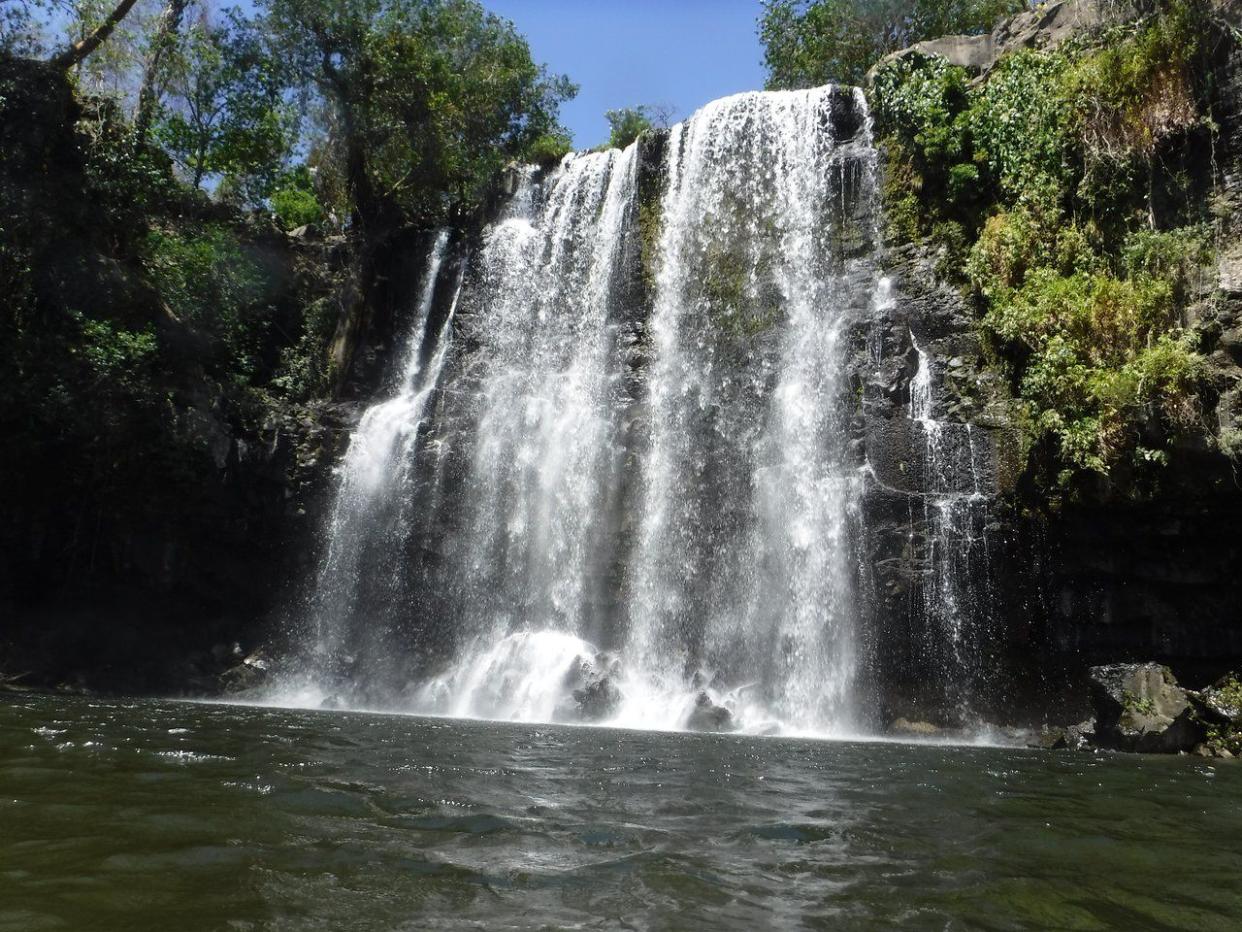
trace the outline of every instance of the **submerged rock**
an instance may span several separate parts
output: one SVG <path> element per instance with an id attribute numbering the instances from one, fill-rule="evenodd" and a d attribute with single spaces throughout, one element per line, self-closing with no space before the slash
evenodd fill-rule
<path id="1" fill-rule="evenodd" d="M 722 706 L 716 704 L 710 697 L 707 692 L 700 692 L 696 700 L 694 708 L 686 720 L 685 727 L 693 731 L 716 732 L 731 731 L 735 728 L 730 711 Z"/>
<path id="2" fill-rule="evenodd" d="M 1096 713 L 1095 735 L 1091 742 L 1096 746 L 1118 750 L 1154 753 L 1172 753 L 1191 750 L 1204 739 L 1205 732 L 1186 691 L 1180 687 L 1168 667 L 1153 663 L 1138 664 L 1117 664 L 1093 667 L 1090 672 L 1091 694 Z"/>

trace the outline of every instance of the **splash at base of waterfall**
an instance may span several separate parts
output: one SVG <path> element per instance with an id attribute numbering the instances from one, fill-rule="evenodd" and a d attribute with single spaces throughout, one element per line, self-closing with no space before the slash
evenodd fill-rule
<path id="1" fill-rule="evenodd" d="M 591 725 L 639 730 L 716 732 L 819 738 L 858 737 L 854 730 L 806 728 L 805 724 L 782 721 L 763 699 L 758 681 L 721 689 L 707 670 L 687 678 L 669 677 L 626 666 L 623 658 L 566 632 L 547 630 L 512 633 L 492 642 L 480 638 L 448 669 L 422 684 L 412 684 L 404 694 L 377 699 L 331 687 L 320 678 L 290 678 L 275 691 L 263 695 L 259 703 L 277 707 L 346 710 L 479 720 Z"/>

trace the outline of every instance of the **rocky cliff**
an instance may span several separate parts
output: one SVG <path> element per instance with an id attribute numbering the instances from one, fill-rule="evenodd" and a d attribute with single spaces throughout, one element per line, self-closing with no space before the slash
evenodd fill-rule
<path id="1" fill-rule="evenodd" d="M 1238 413 L 1238 305 L 1240 110 L 1236 5 L 1220 4 L 1202 21 L 1207 49 L 1196 65 L 1206 129 L 1171 133 L 1159 140 L 1148 206 L 1153 229 L 1169 229 L 1190 211 L 1210 217 L 1214 248 L 1185 307 L 1183 322 L 1206 363 L 1199 428 L 1168 438 L 1169 457 L 1153 481 L 1137 482 L 1116 473 L 1110 481 L 1090 480 L 1070 495 L 1050 490 L 1036 480 L 1049 472 L 1047 448 L 1029 446 L 1011 379 L 986 340 L 977 293 L 972 293 L 962 256 L 933 235 L 912 240 L 890 226 L 885 265 L 893 279 L 892 308 L 878 324 L 884 362 L 873 367 L 860 335 L 859 371 L 871 373 L 866 409 L 868 455 L 879 481 L 868 498 L 878 618 L 877 637 L 909 649 L 884 652 L 880 679 L 894 699 L 889 714 L 923 714 L 951 721 L 960 705 L 935 686 L 946 665 L 970 665 L 976 710 L 1013 719 L 1032 713 L 1064 716 L 1085 707 L 1085 667 L 1110 661 L 1160 660 L 1199 687 L 1242 661 L 1238 527 L 1242 504 L 1233 439 Z M 1088 49 L 1121 37 L 1161 14 L 1159 5 L 1065 0 L 1005 22 L 991 35 L 940 39 L 899 54 L 898 59 L 925 56 L 965 69 L 973 89 L 986 86 L 999 62 L 1024 50 Z M 933 440 L 949 447 L 950 473 L 982 493 L 965 525 L 944 522 L 947 506 L 928 470 L 928 432 L 913 412 L 920 355 L 931 371 Z M 928 651 L 946 621 L 927 606 L 957 587 L 963 657 Z M 1194 178 L 1188 205 L 1167 203 L 1157 192 L 1172 188 L 1171 176 Z M 970 436 L 966 450 L 945 440 L 954 434 Z"/>
<path id="2" fill-rule="evenodd" d="M 1238 535 L 1242 496 L 1235 458 L 1242 442 L 1242 52 L 1233 5 L 1217 5 L 1195 76 L 1204 118 L 1159 138 L 1146 204 L 1153 230 L 1180 226 L 1188 215 L 1209 217 L 1213 248 L 1181 310 L 1204 367 L 1200 429 L 1169 433 L 1154 414 L 1142 428 L 1144 448 L 1159 452 L 1160 469 L 1129 480 L 1123 468 L 1108 482 L 1088 478 L 1066 492 L 1043 481 L 1056 471 L 1048 444 L 1034 443 L 1014 376 L 981 323 L 985 309 L 965 270 L 961 216 L 954 237 L 889 223 L 877 261 L 886 281 L 869 306 L 852 307 L 851 387 L 857 400 L 850 447 L 868 478 L 856 535 L 868 644 L 867 680 L 881 700 L 880 719 L 1068 719 L 1087 702 L 1085 668 L 1099 662 L 1160 661 L 1195 688 L 1242 664 L 1242 579 Z M 345 243 L 250 229 L 241 238 L 281 283 L 269 298 L 287 332 L 268 348 L 277 357 L 301 339 L 296 321 L 314 301 L 331 302 L 332 390 L 297 398 L 273 392 L 245 397 L 192 360 L 204 344 L 191 324 L 171 318 L 97 215 L 76 129 L 81 119 L 66 85 L 52 93 L 25 91 L 25 123 L 1 123 L 5 152 L 25 153 L 0 165 L 5 199 L 55 233 L 40 241 L 41 307 L 66 309 L 82 302 L 57 290 L 67 283 L 91 295 L 94 315 L 156 329 L 171 352 L 154 381 L 164 402 L 146 422 L 111 418 L 123 401 L 101 398 L 100 415 L 122 441 L 97 448 L 106 460 L 83 461 L 74 441 L 10 444 L 2 478 L 14 503 L 0 526 L 5 561 L 0 579 L 0 670 L 43 684 L 70 682 L 117 691 L 199 691 L 231 662 L 234 641 L 246 650 L 277 631 L 315 565 L 331 471 L 364 400 L 383 379 L 423 264 L 418 230 L 399 234 L 380 256 L 380 283 L 363 299 L 341 273 Z M 938 40 L 902 54 L 961 68 L 971 89 L 983 88 L 1006 59 L 1023 50 L 1086 49 L 1157 14 L 1154 7 L 1066 0 L 1004 23 L 993 35 Z M 650 299 L 650 239 L 640 202 L 634 235 L 625 241 L 625 302 L 639 317 Z M 639 143 L 639 202 L 660 197 L 664 138 L 654 133 Z M 871 241 L 862 214 L 843 201 L 841 255 L 858 255 Z M 836 137 L 849 141 L 868 128 L 842 92 Z M 15 392 L 2 421 L 12 437 L 21 437 L 29 391 Z M 895 152 L 884 145 L 886 198 L 907 181 Z M 179 439 L 169 450 L 151 443 L 151 432 Z M 91 484 L 111 469 L 118 481 L 104 491 Z"/>

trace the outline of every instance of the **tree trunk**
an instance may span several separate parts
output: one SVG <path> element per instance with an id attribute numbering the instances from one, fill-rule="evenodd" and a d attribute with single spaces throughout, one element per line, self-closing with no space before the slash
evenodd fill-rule
<path id="1" fill-rule="evenodd" d="M 173 47 L 177 36 L 188 0 L 168 0 L 161 14 L 150 52 L 145 65 L 139 92 L 137 110 L 135 118 L 135 133 L 140 140 L 145 140 L 160 95 L 157 85 L 160 80 L 160 73 L 164 60 Z"/>
<path id="2" fill-rule="evenodd" d="M 136 4 L 137 0 L 122 0 L 108 17 L 88 36 L 70 46 L 50 60 L 50 64 L 59 69 L 66 71 L 78 65 L 100 45 L 105 41 L 115 28 Z"/>

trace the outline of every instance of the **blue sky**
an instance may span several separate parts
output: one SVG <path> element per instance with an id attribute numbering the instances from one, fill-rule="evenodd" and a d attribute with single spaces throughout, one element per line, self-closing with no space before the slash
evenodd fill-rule
<path id="1" fill-rule="evenodd" d="M 641 104 L 668 105 L 675 119 L 686 117 L 710 100 L 740 91 L 760 89 L 763 83 L 762 53 L 756 34 L 756 19 L 761 7 L 758 0 L 482 0 L 485 7 L 513 21 L 530 42 L 534 57 L 555 72 L 566 74 L 581 87 L 578 97 L 562 107 L 562 119 L 581 149 L 607 140 L 606 110 Z"/>

